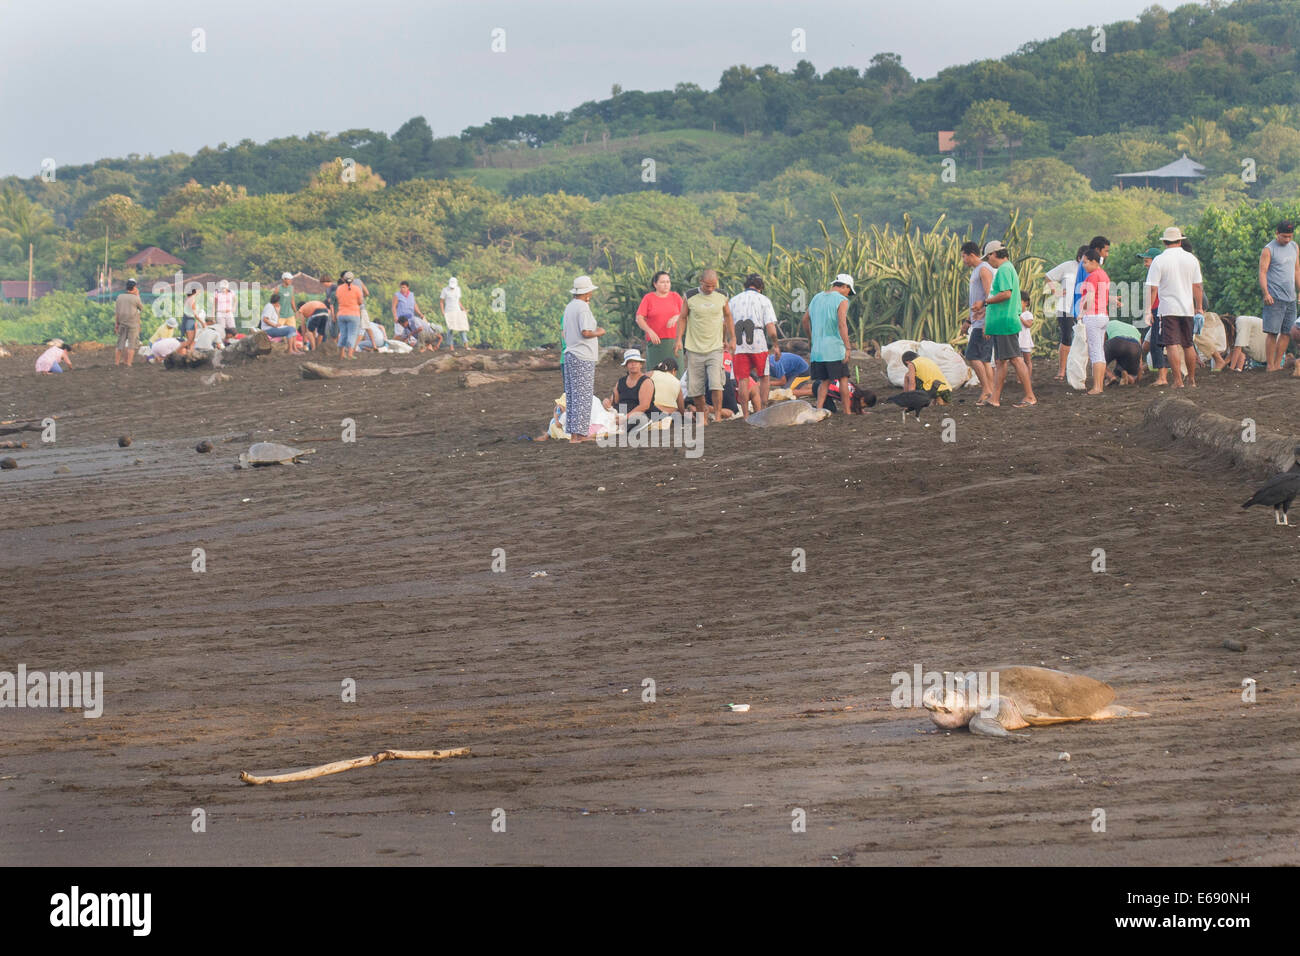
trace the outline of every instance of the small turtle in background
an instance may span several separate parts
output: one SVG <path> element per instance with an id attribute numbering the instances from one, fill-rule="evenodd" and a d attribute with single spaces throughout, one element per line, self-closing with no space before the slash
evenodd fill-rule
<path id="1" fill-rule="evenodd" d="M 242 469 L 280 464 L 294 464 L 301 457 L 315 453 L 314 449 L 302 450 L 274 442 L 257 442 L 250 446 L 249 450 L 239 456 L 238 468 Z"/>
<path id="2" fill-rule="evenodd" d="M 133 440 L 131 436 L 127 435 L 122 435 L 117 440 L 118 447 L 124 448 L 129 447 L 132 443 Z"/>
<path id="3" fill-rule="evenodd" d="M 1271 506 L 1275 512 L 1275 525 L 1289 526 L 1288 511 L 1291 504 L 1300 491 L 1300 463 L 1293 463 L 1290 469 L 1275 476 L 1266 482 L 1242 506 L 1243 510 L 1255 505 Z M 1296 446 L 1295 453 L 1298 462 L 1300 462 L 1300 446 Z"/>
<path id="4" fill-rule="evenodd" d="M 17 461 L 11 457 L 0 459 L 0 469 L 7 470 L 17 469 L 18 465 Z"/>
<path id="5" fill-rule="evenodd" d="M 203 440 L 196 445 L 195 449 L 198 453 L 203 454 L 211 452 L 214 446 L 209 440 Z"/>

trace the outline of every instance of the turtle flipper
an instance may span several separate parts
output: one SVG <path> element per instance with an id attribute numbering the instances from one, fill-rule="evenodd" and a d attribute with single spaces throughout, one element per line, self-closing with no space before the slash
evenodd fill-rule
<path id="1" fill-rule="evenodd" d="M 996 719 L 979 715 L 972 717 L 968 726 L 971 733 L 985 736 L 1008 738 L 1015 740 L 1026 738 L 1030 735 L 1012 733 L 1005 729 Z"/>
<path id="2" fill-rule="evenodd" d="M 1137 711 L 1118 704 L 1112 704 L 1091 715 L 1088 719 L 1093 720 L 1097 720 L 1112 719 L 1130 717 L 1150 717 L 1149 713 Z"/>

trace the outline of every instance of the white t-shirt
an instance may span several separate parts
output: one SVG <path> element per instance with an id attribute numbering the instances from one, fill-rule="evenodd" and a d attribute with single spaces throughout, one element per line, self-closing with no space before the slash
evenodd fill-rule
<path id="1" fill-rule="evenodd" d="M 200 350 L 211 351 L 222 348 L 224 334 L 222 329 L 217 327 L 208 327 L 200 329 L 196 334 L 194 341 L 194 348 Z"/>
<path id="2" fill-rule="evenodd" d="M 1046 273 L 1046 277 L 1052 280 L 1064 289 L 1056 305 L 1054 312 L 1070 313 L 1073 300 L 1073 292 L 1079 264 L 1078 260 L 1068 260 L 1061 263 Z"/>
<path id="3" fill-rule="evenodd" d="M 377 323 L 369 322 L 364 327 L 361 332 L 361 336 L 368 345 L 370 340 L 366 333 L 373 331 L 376 348 L 383 346 L 386 341 L 385 329 Z"/>
<path id="4" fill-rule="evenodd" d="M 176 351 L 182 344 L 181 340 L 174 338 L 163 338 L 151 346 L 150 349 L 152 356 L 157 359 L 162 359 Z"/>
<path id="5" fill-rule="evenodd" d="M 1161 315 L 1178 316 L 1191 316 L 1195 315 L 1193 284 L 1199 284 L 1203 282 L 1199 261 L 1194 256 L 1180 247 L 1168 247 L 1159 255 L 1154 258 L 1148 272 L 1145 285 L 1156 287 L 1159 300 L 1158 308 Z"/>
<path id="6" fill-rule="evenodd" d="M 1029 310 L 1025 310 L 1020 315 L 1021 323 L 1022 327 L 1018 335 L 1018 343 L 1020 351 L 1025 352 L 1029 352 L 1033 350 L 1033 344 L 1031 330 L 1030 326 L 1024 324 L 1027 319 L 1032 324 L 1034 317 L 1033 313 Z"/>
<path id="7" fill-rule="evenodd" d="M 765 328 L 769 324 L 775 324 L 777 320 L 773 305 L 767 296 L 753 289 L 748 289 L 730 299 L 729 303 L 733 319 L 737 343 L 736 353 L 756 354 L 768 351 Z"/>
<path id="8" fill-rule="evenodd" d="M 598 339 L 594 337 L 585 337 L 580 334 L 582 330 L 594 331 L 598 327 L 588 303 L 578 298 L 573 298 L 566 307 L 563 319 L 563 326 L 566 354 L 584 361 L 595 362 L 599 359 Z"/>
<path id="9" fill-rule="evenodd" d="M 279 318 L 278 307 L 274 304 L 268 303 L 264 308 L 260 316 L 261 322 L 260 326 L 262 330 L 278 327 L 279 323 Z"/>

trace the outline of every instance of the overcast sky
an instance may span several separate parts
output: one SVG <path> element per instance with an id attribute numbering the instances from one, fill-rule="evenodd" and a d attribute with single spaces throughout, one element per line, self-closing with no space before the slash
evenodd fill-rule
<path id="1" fill-rule="evenodd" d="M 390 133 L 415 114 L 425 116 L 439 137 L 500 115 L 555 112 L 609 96 L 611 85 L 651 91 L 690 81 L 711 90 L 726 66 L 771 64 L 786 70 L 805 57 L 821 72 L 837 66 L 865 67 L 876 52 L 895 51 L 915 77 L 932 77 L 945 66 L 1006 55 L 1027 41 L 1049 38 L 1066 29 L 1135 18 L 1152 0 L 1007 0 L 994 5 L 966 0 L 802 0 L 796 3 L 771 0 L 658 0 L 654 2 L 511 0 L 448 3 L 372 0 L 0 0 L 0 174 L 36 175 L 45 156 L 64 166 L 133 153 L 158 155 L 226 142 L 365 127 Z M 791 51 L 794 29 L 806 30 L 806 53 Z M 504 30 L 505 53 L 491 52 L 496 28 Z M 194 52 L 194 30 L 204 30 L 205 53 Z"/>

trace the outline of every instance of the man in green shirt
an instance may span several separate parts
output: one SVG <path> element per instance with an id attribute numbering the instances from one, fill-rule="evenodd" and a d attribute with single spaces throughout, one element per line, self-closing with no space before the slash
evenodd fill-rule
<path id="1" fill-rule="evenodd" d="M 1024 384 L 1025 396 L 1015 407 L 1029 407 L 1037 405 L 1027 366 L 1019 348 L 1018 337 L 1021 326 L 1019 318 L 1020 286 L 1018 275 L 1014 267 L 1009 261 L 1009 254 L 1002 241 L 992 240 L 985 245 L 983 256 L 995 270 L 989 295 L 985 300 L 985 334 L 993 340 L 994 354 L 997 366 L 992 397 L 988 404 L 998 408 L 1009 368 L 1015 366 L 1019 381 Z"/>
<path id="2" fill-rule="evenodd" d="M 276 288 L 280 295 L 279 306 L 279 318 L 284 319 L 292 319 L 296 321 L 297 304 L 295 300 L 295 290 L 292 283 L 292 275 L 285 271 L 281 277 L 281 284 Z"/>
<path id="3" fill-rule="evenodd" d="M 737 342 L 728 297 L 717 290 L 718 278 L 716 271 L 709 269 L 702 274 L 699 288 L 686 296 L 679 318 L 680 334 L 673 352 L 681 352 L 684 347 L 687 375 L 686 398 L 693 399 L 698 412 L 705 412 L 705 392 L 708 391 L 714 420 L 721 420 L 723 389 L 725 382 L 723 363 L 724 344 L 734 353 Z"/>

